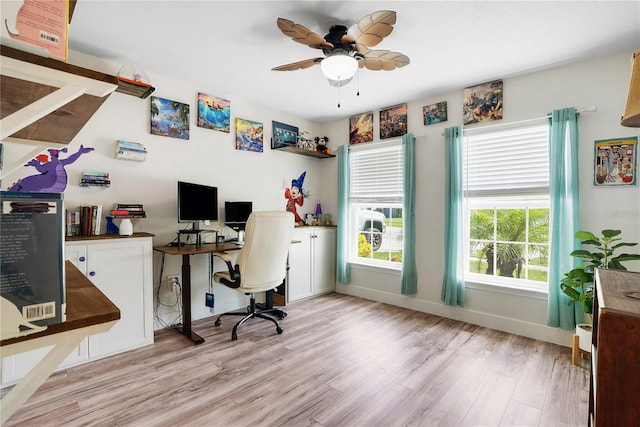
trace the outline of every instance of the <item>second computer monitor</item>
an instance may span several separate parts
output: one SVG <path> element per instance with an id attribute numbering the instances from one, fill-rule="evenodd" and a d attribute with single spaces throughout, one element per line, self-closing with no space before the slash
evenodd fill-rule
<path id="1" fill-rule="evenodd" d="M 237 231 L 245 229 L 246 223 L 252 211 L 252 202 L 248 201 L 225 201 L 225 225 Z"/>

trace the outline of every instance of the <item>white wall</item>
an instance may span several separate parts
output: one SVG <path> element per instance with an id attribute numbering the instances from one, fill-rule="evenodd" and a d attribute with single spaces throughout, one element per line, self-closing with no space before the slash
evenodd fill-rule
<path id="1" fill-rule="evenodd" d="M 176 238 L 176 231 L 190 225 L 177 223 L 176 190 L 178 180 L 217 186 L 221 220 L 226 200 L 251 200 L 255 210 L 285 210 L 284 187 L 306 170 L 304 186 L 312 195 L 298 212 L 314 212 L 316 200 L 334 197 L 334 189 L 324 186 L 324 168 L 332 159 L 319 159 L 270 149 L 271 121 L 275 120 L 296 126 L 320 137 L 320 125 L 235 97 L 232 92 L 216 79 L 213 71 L 210 87 L 196 87 L 187 82 L 176 80 L 145 69 L 156 89 L 153 95 L 190 104 L 190 139 L 186 140 L 150 135 L 150 97 L 145 100 L 114 92 L 68 146 L 69 153 L 62 154 L 61 158 L 77 151 L 81 144 L 95 149 L 67 167 L 69 179 L 65 194 L 65 206 L 70 209 L 83 205 L 101 204 L 110 210 L 114 203 L 143 203 L 148 217 L 133 220 L 135 232 L 146 232 L 154 234 L 154 245 L 164 245 Z M 227 133 L 196 127 L 197 91 L 231 100 L 231 132 Z M 192 311 L 194 320 L 210 315 L 209 309 L 204 305 L 205 293 L 209 288 L 207 255 L 192 256 Z M 261 122 L 264 126 L 264 153 L 237 151 L 235 147 L 235 117 Z M 141 162 L 115 159 L 115 145 L 117 140 L 133 141 L 144 144 L 148 152 L 147 161 Z M 216 313 L 242 307 L 244 297 L 232 290 L 216 284 Z M 82 170 L 109 171 L 112 182 L 110 188 L 88 188 L 79 186 Z M 111 74 L 117 73 L 120 66 L 72 52 L 69 62 Z M 36 173 L 32 167 L 21 167 L 13 173 L 3 178 L 2 185 L 5 189 L 18 179 Z M 166 256 L 163 277 L 169 274 L 181 275 L 181 257 Z M 154 252 L 154 288 L 158 285 L 162 257 Z M 6 155 L 10 158 L 19 150 L 7 143 Z M 177 317 L 172 311 L 163 316 L 166 323 Z M 216 229 L 222 227 L 220 222 L 203 228 Z M 221 270 L 225 265 L 221 263 L 214 268 Z"/>
<path id="2" fill-rule="evenodd" d="M 380 270 L 357 267 L 352 270 L 352 283 L 348 285 L 337 284 L 338 291 L 441 315 L 570 346 L 571 333 L 546 326 L 546 294 L 531 292 L 501 292 L 491 287 L 466 288 L 465 308 L 445 306 L 440 300 L 441 285 L 444 271 L 444 150 L 442 133 L 446 127 L 462 125 L 463 88 L 454 92 L 439 94 L 408 104 L 408 130 L 416 136 L 417 192 L 416 216 L 417 220 L 416 254 L 418 273 L 418 293 L 412 296 L 400 295 L 400 279 L 398 274 L 380 274 Z M 541 117 L 554 109 L 573 106 L 579 110 L 595 104 L 598 112 L 581 114 L 579 121 L 580 149 L 580 228 L 596 232 L 606 228 L 622 229 L 625 241 L 640 242 L 640 187 L 593 188 L 593 140 L 639 135 L 638 129 L 620 126 L 620 117 L 625 106 L 630 72 L 631 51 L 576 64 L 514 77 L 494 76 L 504 81 L 504 115 L 501 123 Z M 423 126 L 422 107 L 440 101 L 448 101 L 448 121 L 428 126 Z M 348 118 L 328 124 L 324 130 L 333 141 L 347 141 Z M 374 135 L 378 135 L 378 110 L 374 114 Z M 634 270 L 640 271 L 640 263 L 627 264 Z M 335 170 L 331 174 L 332 185 L 336 187 Z M 325 203 L 330 210 L 335 211 L 335 198 L 332 205 Z M 638 253 L 637 247 L 628 251 Z M 468 82 L 472 85 L 483 82 Z M 487 125 L 478 123 L 474 127 Z"/>
<path id="3" fill-rule="evenodd" d="M 149 101 L 118 93 L 110 97 L 68 147 L 71 154 L 82 144 L 96 149 L 68 167 L 69 183 L 65 192 L 66 206 L 72 209 L 80 205 L 101 204 L 108 208 L 114 203 L 144 203 L 148 218 L 134 220 L 134 231 L 154 233 L 154 245 L 163 245 L 174 239 L 176 231 L 184 226 L 176 222 L 176 180 L 184 180 L 218 186 L 221 209 L 225 200 L 253 200 L 255 210 L 284 209 L 283 187 L 306 169 L 305 187 L 312 192 L 301 212 L 313 212 L 316 200 L 321 200 L 324 212 L 336 214 L 337 159 L 317 159 L 269 149 L 272 119 L 310 130 L 312 135 L 328 135 L 331 149 L 348 142 L 348 118 L 321 126 L 234 96 L 231 88 L 227 88 L 212 75 L 210 87 L 199 87 L 146 70 L 157 91 L 153 95 L 191 104 L 191 137 L 188 141 L 156 136 L 149 134 Z M 417 226 L 418 294 L 411 296 L 401 296 L 398 274 L 372 269 L 354 268 L 350 286 L 338 285 L 338 291 L 441 315 L 567 345 L 570 341 L 570 332 L 546 327 L 546 296 L 534 293 L 499 293 L 492 289 L 467 289 L 465 308 L 448 307 L 439 302 L 443 272 L 444 218 L 444 154 L 442 133 L 444 128 L 462 124 L 462 90 L 453 92 L 433 95 L 418 102 L 409 103 L 409 131 L 417 136 Z M 540 117 L 553 109 L 573 106 L 580 109 L 596 104 L 599 111 L 580 115 L 581 200 L 580 219 L 583 228 L 595 231 L 605 228 L 621 228 L 626 241 L 640 241 L 640 188 L 596 188 L 592 186 L 593 140 L 638 135 L 638 129 L 622 127 L 619 122 L 626 100 L 631 51 L 594 60 L 515 77 L 494 76 L 504 80 L 504 122 Z M 230 134 L 195 127 L 196 97 L 199 91 L 231 100 L 232 123 L 236 117 L 262 122 L 265 127 L 265 148 L 263 153 L 235 151 L 233 123 Z M 193 261 L 192 311 L 195 319 L 211 315 L 204 305 L 204 294 L 208 289 L 207 256 L 194 256 Z M 119 139 L 143 143 L 149 151 L 147 162 L 134 162 L 114 159 L 115 143 Z M 101 170 L 111 172 L 112 188 L 81 188 L 78 184 L 83 170 Z M 449 118 L 447 122 L 423 126 L 422 106 L 447 100 Z M 235 291 L 216 285 L 216 313 L 243 305 Z M 114 74 L 120 66 L 72 54 L 71 63 Z M 163 275 L 180 273 L 180 257 L 166 257 Z M 14 173 L 3 178 L 3 189 L 16 179 L 35 173 L 31 168 L 20 168 Z M 154 286 L 158 284 L 162 256 L 156 253 L 154 257 Z M 374 110 L 375 124 L 374 135 L 378 134 L 378 110 Z M 175 311 L 162 315 L 164 321 L 172 321 Z M 7 146 L 4 154 L 10 158 L 14 152 Z M 640 270 L 636 262 L 633 270 Z"/>

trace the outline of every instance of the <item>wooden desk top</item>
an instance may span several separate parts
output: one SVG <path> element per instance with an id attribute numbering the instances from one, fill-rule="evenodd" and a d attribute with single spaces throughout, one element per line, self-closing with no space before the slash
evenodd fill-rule
<path id="1" fill-rule="evenodd" d="M 49 325 L 45 331 L 24 336 L 0 341 L 0 346 L 4 346 L 49 335 L 90 326 L 120 319 L 120 310 L 85 276 L 69 261 L 65 261 L 66 289 L 66 304 L 67 310 L 65 322 Z"/>
<path id="2" fill-rule="evenodd" d="M 205 243 L 198 246 L 193 244 L 182 246 L 154 246 L 153 250 L 171 255 L 187 255 L 209 253 L 222 252 L 241 249 L 243 246 L 233 242 L 226 242 L 222 243 Z"/>

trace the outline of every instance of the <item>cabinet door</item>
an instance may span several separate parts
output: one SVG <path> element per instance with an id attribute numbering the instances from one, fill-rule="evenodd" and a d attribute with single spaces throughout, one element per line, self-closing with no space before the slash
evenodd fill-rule
<path id="1" fill-rule="evenodd" d="M 311 266 L 310 262 L 311 256 L 311 240 L 309 229 L 295 229 L 293 236 L 293 240 L 301 242 L 297 243 L 292 243 L 289 252 L 289 269 L 287 277 L 287 302 L 294 301 L 312 295 L 311 270 Z"/>
<path id="2" fill-rule="evenodd" d="M 87 244 L 86 275 L 119 309 L 121 314 L 120 320 L 107 332 L 89 337 L 89 357 L 93 359 L 121 352 L 153 342 L 152 303 L 151 238 L 140 238 L 138 239 L 118 239 L 114 241 L 93 241 Z"/>
<path id="3" fill-rule="evenodd" d="M 311 238 L 312 242 L 312 276 L 313 294 L 319 294 L 331 292 L 335 291 L 335 259 L 336 233 L 336 229 L 319 229 L 313 232 Z"/>

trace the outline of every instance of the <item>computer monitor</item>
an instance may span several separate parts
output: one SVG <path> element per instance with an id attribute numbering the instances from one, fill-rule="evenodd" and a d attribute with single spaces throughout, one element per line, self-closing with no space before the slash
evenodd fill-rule
<path id="1" fill-rule="evenodd" d="M 193 230 L 198 230 L 200 222 L 209 221 L 218 221 L 218 208 L 217 187 L 199 184 L 178 181 L 177 188 L 178 223 L 193 223 Z"/>
<path id="2" fill-rule="evenodd" d="M 225 225 L 237 231 L 245 230 L 247 220 L 252 212 L 252 202 L 248 201 L 225 201 Z"/>

